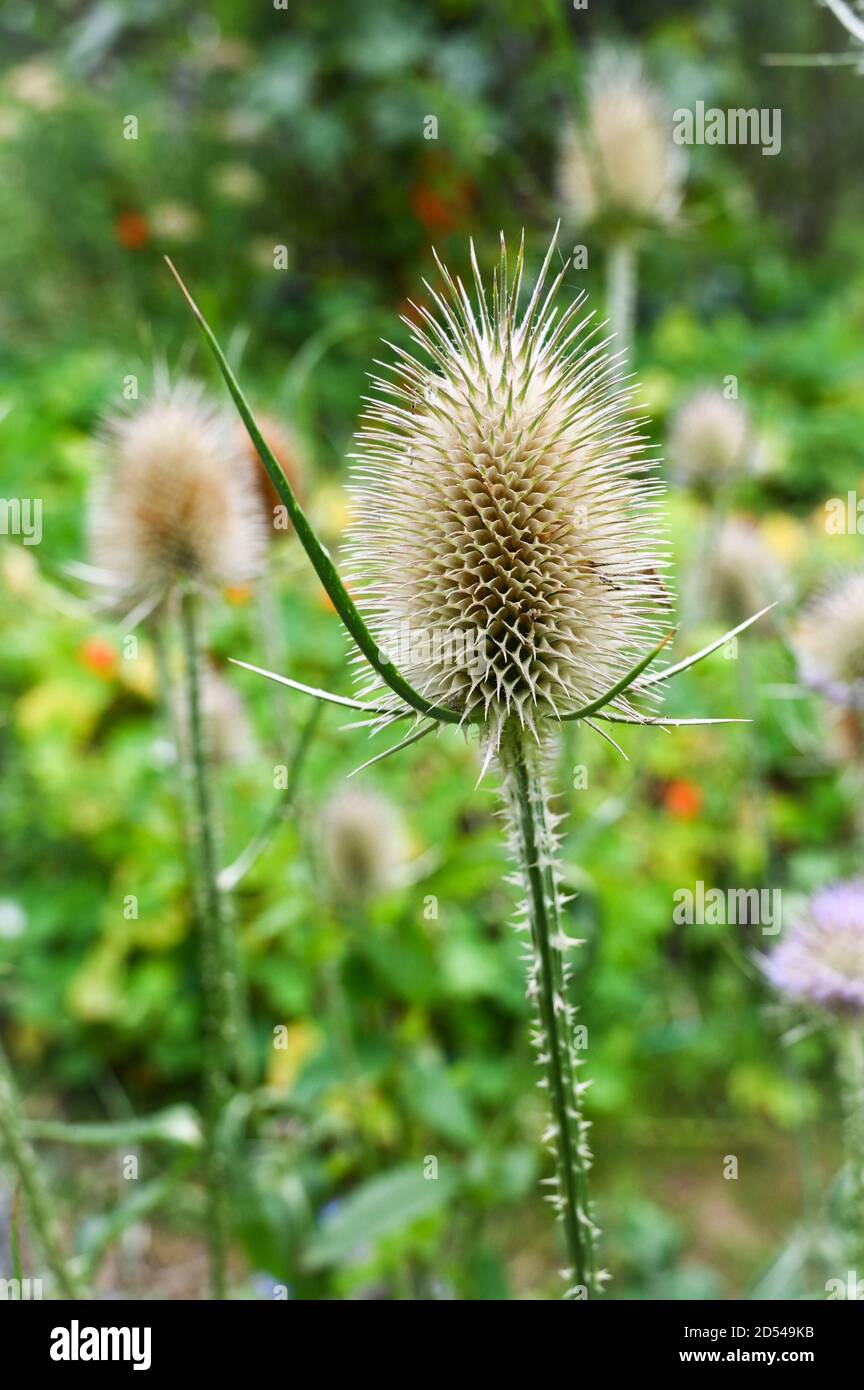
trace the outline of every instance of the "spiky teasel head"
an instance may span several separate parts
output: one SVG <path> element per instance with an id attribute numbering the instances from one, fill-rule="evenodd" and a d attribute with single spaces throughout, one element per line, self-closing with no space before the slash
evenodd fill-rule
<path id="1" fill-rule="evenodd" d="M 692 396 L 677 412 L 670 431 L 669 450 L 671 466 L 678 481 L 709 497 L 713 496 L 729 482 L 750 468 L 753 456 L 751 430 L 747 410 L 736 400 L 727 398 L 715 389 L 704 389 Z"/>
<path id="2" fill-rule="evenodd" d="M 671 223 L 680 207 L 685 163 L 680 149 L 673 144 L 670 117 L 658 92 L 645 78 L 637 57 L 617 50 L 600 50 L 592 60 L 588 75 L 585 120 L 580 124 L 568 122 L 563 134 L 559 168 L 559 189 L 569 226 L 597 222 L 618 231 Z"/>
<path id="3" fill-rule="evenodd" d="M 792 1000 L 820 1008 L 837 1015 L 864 1015 L 864 880 L 857 879 L 835 884 L 816 893 L 809 899 L 779 945 L 761 962 L 763 971 L 773 987 Z"/>
<path id="4" fill-rule="evenodd" d="M 606 693 L 666 630 L 668 598 L 658 574 L 667 564 L 657 513 L 660 487 L 631 406 L 631 390 L 620 381 L 580 295 L 559 313 L 553 302 L 569 266 L 565 264 L 548 292 L 544 290 L 554 239 L 525 307 L 520 309 L 523 248 L 511 280 L 502 237 L 501 258 L 488 297 L 471 246 L 475 298 L 439 263 L 444 293 L 427 288 L 436 312 L 417 307 L 419 325 L 408 323 L 422 359 L 398 349 L 391 380 L 377 379 L 353 456 L 355 515 L 349 546 L 351 571 L 377 643 L 422 696 L 484 726 L 488 746 L 496 746 L 506 720 L 534 732 Z"/>
<path id="5" fill-rule="evenodd" d="M 330 800 L 324 811 L 322 844 L 326 866 L 335 894 L 346 904 L 364 904 L 394 887 L 407 855 L 406 835 L 401 817 L 393 804 L 378 793 L 345 787 Z"/>
<path id="6" fill-rule="evenodd" d="M 805 610 L 792 639 L 802 682 L 846 709 L 864 710 L 864 571 L 858 571 L 816 597 Z"/>
<path id="7" fill-rule="evenodd" d="M 231 419 L 211 403 L 197 384 L 183 380 L 172 386 L 161 378 L 151 396 L 130 413 L 110 417 L 102 431 L 103 472 L 92 492 L 89 517 L 91 557 L 102 575 L 107 597 L 130 623 L 155 611 L 178 585 L 190 584 L 208 590 L 249 582 L 261 569 L 265 531 L 250 465 Z"/>
<path id="8" fill-rule="evenodd" d="M 730 517 L 719 522 L 694 558 L 693 575 L 686 597 L 693 614 L 700 620 L 715 619 L 729 629 L 756 612 L 781 598 L 786 581 L 785 571 L 779 560 L 766 543 L 755 523 L 738 517 Z"/>

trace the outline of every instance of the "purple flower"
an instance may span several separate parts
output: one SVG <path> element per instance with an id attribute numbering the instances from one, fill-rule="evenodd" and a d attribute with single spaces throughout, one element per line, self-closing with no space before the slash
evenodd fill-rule
<path id="1" fill-rule="evenodd" d="M 776 948 L 759 963 L 773 987 L 790 998 L 837 1014 L 864 1013 L 864 879 L 854 879 L 825 888 L 809 898 L 799 916 Z"/>

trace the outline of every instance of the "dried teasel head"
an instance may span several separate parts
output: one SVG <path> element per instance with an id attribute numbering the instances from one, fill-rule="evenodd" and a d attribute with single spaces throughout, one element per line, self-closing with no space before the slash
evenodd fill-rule
<path id="1" fill-rule="evenodd" d="M 598 221 L 618 231 L 671 223 L 680 207 L 685 163 L 681 150 L 672 142 L 672 123 L 659 92 L 646 80 L 637 57 L 618 50 L 601 49 L 593 58 L 588 73 L 585 119 L 582 123 L 570 122 L 565 126 L 561 147 L 558 184 L 567 225 L 578 226 Z"/>
<path id="2" fill-rule="evenodd" d="M 685 593 L 686 603 L 696 621 L 716 620 L 726 627 L 737 625 L 755 612 L 781 599 L 787 583 L 787 575 L 779 559 L 767 544 L 755 522 L 740 517 L 729 517 L 716 520 L 694 559 L 692 576 Z"/>
<path id="3" fill-rule="evenodd" d="M 579 297 L 559 312 L 553 305 L 567 265 L 547 292 L 545 283 L 555 241 L 522 308 L 523 249 L 511 280 L 502 237 L 501 260 L 487 294 L 471 246 L 475 298 L 439 264 L 444 292 L 428 289 L 434 309 L 418 308 L 419 325 L 409 324 L 421 357 L 399 350 L 389 379 L 376 379 L 353 457 L 354 521 L 350 530 L 349 559 L 357 596 L 380 646 L 423 697 L 480 724 L 495 746 L 507 719 L 532 731 L 606 693 L 668 628 L 668 597 L 659 575 L 668 565 L 658 515 L 660 485 L 632 410 L 632 391 L 621 380 Z"/>
<path id="4" fill-rule="evenodd" d="M 324 810 L 321 841 L 325 864 L 332 887 L 337 897 L 347 904 L 363 904 L 381 895 L 395 886 L 407 856 L 407 843 L 403 822 L 395 806 L 377 792 L 344 787 L 331 799 Z"/>
<path id="5" fill-rule="evenodd" d="M 751 470 L 756 455 L 747 410 L 736 400 L 727 398 L 717 390 L 703 389 L 691 397 L 678 411 L 672 422 L 669 443 L 670 463 L 676 480 L 707 496 L 713 496 L 736 477 Z"/>
<path id="6" fill-rule="evenodd" d="M 838 705 L 851 710 L 864 710 L 864 572 L 857 571 L 815 597 L 806 608 L 793 635 L 793 645 L 802 682 Z"/>
<path id="7" fill-rule="evenodd" d="M 152 395 L 132 412 L 108 418 L 103 427 L 101 442 L 104 466 L 90 499 L 89 526 L 91 556 L 111 606 L 130 624 L 156 611 L 178 585 L 192 585 L 206 590 L 248 583 L 261 569 L 266 534 L 249 460 L 238 441 L 233 420 L 211 403 L 197 384 L 183 380 L 172 386 L 160 379 Z"/>

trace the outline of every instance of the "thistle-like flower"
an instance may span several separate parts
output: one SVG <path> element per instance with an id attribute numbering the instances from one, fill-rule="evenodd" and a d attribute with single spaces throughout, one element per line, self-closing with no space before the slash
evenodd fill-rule
<path id="1" fill-rule="evenodd" d="M 567 954 L 582 943 L 569 936 L 560 915 L 565 899 L 555 861 L 558 818 L 550 810 L 540 749 L 558 719 L 617 723 L 702 724 L 712 719 L 650 719 L 627 703 L 707 657 L 762 616 L 759 612 L 691 656 L 646 675 L 667 641 L 669 598 L 660 576 L 667 563 L 657 515 L 660 488 L 631 409 L 631 397 L 578 299 L 561 313 L 553 305 L 569 265 L 545 288 L 554 238 L 524 310 L 519 308 L 524 256 L 521 248 L 511 281 L 502 237 L 501 258 L 488 298 L 471 248 L 476 299 L 439 264 L 445 293 L 427 287 L 435 311 L 415 306 L 418 323 L 408 323 L 424 361 L 398 348 L 391 379 L 377 379 L 354 454 L 356 515 L 351 537 L 351 562 L 365 618 L 299 507 L 205 318 L 179 282 L 311 562 L 363 659 L 375 673 L 375 701 L 354 700 L 254 666 L 248 668 L 306 695 L 358 711 L 373 729 L 416 714 L 422 724 L 378 757 L 390 757 L 442 725 L 478 725 L 486 746 L 484 769 L 497 753 L 518 885 L 526 895 L 518 926 L 526 931 L 529 995 L 535 1014 L 534 1039 L 551 1118 L 543 1137 L 556 1158 L 549 1197 L 566 1237 L 565 1298 L 596 1295 L 607 1276 L 596 1268 L 596 1227 L 587 1188 L 590 1154 L 580 1100 L 589 1083 L 577 1079 L 581 1060 L 574 1032 Z"/>
<path id="2" fill-rule="evenodd" d="M 102 443 L 105 466 L 91 497 L 89 523 L 92 558 L 113 608 L 122 612 L 128 624 L 139 621 L 157 609 L 177 585 L 190 584 L 205 589 L 246 583 L 260 571 L 265 532 L 250 465 L 230 418 L 208 401 L 198 385 L 183 380 L 171 388 L 162 380 L 151 397 L 132 413 L 111 417 L 104 426 Z"/>
<path id="3" fill-rule="evenodd" d="M 754 523 L 734 517 L 720 521 L 716 530 L 699 549 L 686 597 L 694 615 L 700 620 L 715 619 L 729 627 L 739 623 L 755 611 L 775 601 L 781 596 L 786 578 L 783 566 L 767 545 Z"/>
<path id="4" fill-rule="evenodd" d="M 765 975 L 774 988 L 791 999 L 842 1016 L 864 1014 L 864 880 L 856 879 L 826 887 L 808 899 L 799 917 L 790 927 L 781 942 L 761 963 Z"/>
<path id="5" fill-rule="evenodd" d="M 668 599 L 659 574 L 668 565 L 657 516 L 660 488 L 632 411 L 631 393 L 604 352 L 581 295 L 560 314 L 552 306 L 567 265 L 547 294 L 543 292 L 552 246 L 526 306 L 519 312 L 523 251 L 509 280 L 504 243 L 489 302 L 472 252 L 476 302 L 439 262 L 446 292 L 429 291 L 438 316 L 418 307 L 421 325 L 408 325 L 427 362 L 399 350 L 392 381 L 377 379 L 353 456 L 356 517 L 350 532 L 350 566 L 380 649 L 392 652 L 399 670 L 429 701 L 458 712 L 463 721 L 482 723 L 494 750 L 508 717 L 534 732 L 604 694 L 666 630 Z"/>
<path id="6" fill-rule="evenodd" d="M 567 225 L 580 226 L 596 220 L 615 226 L 667 225 L 673 220 L 680 206 L 685 162 L 681 150 L 672 143 L 671 120 L 658 91 L 646 80 L 637 57 L 615 50 L 601 50 L 593 59 L 588 73 L 586 119 L 580 126 L 571 121 L 564 129 L 559 166 L 559 189 Z"/>
<path id="7" fill-rule="evenodd" d="M 792 641 L 797 658 L 800 677 L 804 684 L 846 709 L 864 710 L 864 572 L 858 571 L 814 599 L 805 610 Z"/>
<path id="8" fill-rule="evenodd" d="M 380 794 L 348 787 L 337 793 L 326 806 L 323 815 L 322 844 L 326 866 L 335 894 L 346 903 L 361 905 L 393 888 L 406 858 L 406 840 L 403 823 L 395 806 Z"/>
<path id="9" fill-rule="evenodd" d="M 672 424 L 669 445 L 670 459 L 676 480 L 712 497 L 729 482 L 750 468 L 753 456 L 751 431 L 747 411 L 738 401 L 726 398 L 717 390 L 705 389 L 692 396 L 679 410 Z"/>

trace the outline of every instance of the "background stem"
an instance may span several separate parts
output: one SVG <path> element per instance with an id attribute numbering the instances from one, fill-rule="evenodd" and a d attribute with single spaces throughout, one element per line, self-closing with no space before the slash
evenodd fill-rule
<path id="1" fill-rule="evenodd" d="M 847 1195 L 846 1223 L 848 1233 L 850 1267 L 864 1272 L 864 1035 L 859 1021 L 848 1023 L 840 1034 L 840 1071 L 844 1105 L 844 1130 L 847 1170 Z"/>
<path id="2" fill-rule="evenodd" d="M 54 1204 L 37 1154 L 25 1136 L 19 1112 L 17 1092 L 5 1053 L 0 1045 L 0 1144 L 5 1152 L 15 1173 L 23 1199 L 30 1225 L 61 1297 L 74 1300 L 86 1297 L 85 1291 L 71 1272 L 56 1232 L 52 1213 Z"/>
<path id="3" fill-rule="evenodd" d="M 204 1017 L 203 1080 L 204 1084 L 205 1174 L 207 1189 L 207 1229 L 212 1297 L 222 1299 L 227 1295 L 225 1266 L 228 1236 L 228 1171 L 221 1119 L 231 1093 L 232 1060 L 238 1042 L 232 983 L 235 962 L 223 899 L 217 884 L 217 861 L 212 804 L 201 701 L 201 664 L 198 596 L 188 591 L 181 600 L 181 624 L 183 637 L 188 734 L 187 774 L 191 785 L 192 839 L 199 927 Z"/>
<path id="4" fill-rule="evenodd" d="M 606 261 L 606 310 L 615 339 L 611 347 L 612 352 L 625 352 L 626 364 L 632 364 L 633 342 L 637 284 L 637 252 L 633 239 L 620 235 L 610 243 Z"/>
<path id="5" fill-rule="evenodd" d="M 531 955 L 528 994 L 537 1011 L 536 1045 L 542 1066 L 552 1121 L 549 1133 L 556 1162 L 557 1193 L 553 1201 L 564 1228 L 569 1260 L 568 1295 L 584 1290 L 589 1296 L 598 1292 L 595 1250 L 597 1232 L 587 1200 L 587 1177 L 590 1155 L 575 1074 L 579 1064 L 572 1037 L 573 1008 L 566 999 L 569 974 L 563 954 L 568 945 L 559 921 L 559 895 L 554 863 L 555 837 L 550 819 L 542 777 L 536 764 L 538 753 L 526 749 L 522 730 L 505 731 L 500 756 L 512 828 L 512 844 L 527 898 L 526 906 L 531 939 Z"/>

